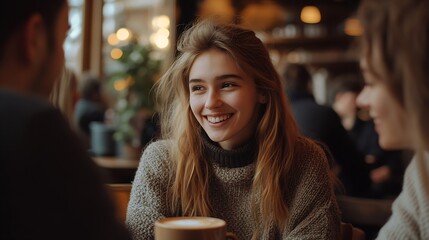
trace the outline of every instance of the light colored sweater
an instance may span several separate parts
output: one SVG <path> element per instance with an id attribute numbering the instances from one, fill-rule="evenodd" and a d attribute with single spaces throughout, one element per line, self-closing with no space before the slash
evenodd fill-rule
<path id="1" fill-rule="evenodd" d="M 392 215 L 386 224 L 382 228 L 379 233 L 377 239 L 387 239 L 391 240 L 398 239 L 429 239 L 429 153 L 426 153 L 423 160 L 414 157 L 407 168 L 404 178 L 403 190 L 394 202 L 392 206 Z"/>
<path id="2" fill-rule="evenodd" d="M 338 239 L 340 232 L 340 214 L 328 175 L 329 167 L 324 153 L 318 146 L 306 139 L 300 139 L 299 143 L 304 145 L 305 153 L 301 159 L 297 159 L 290 179 L 290 193 L 286 198 L 290 213 L 289 223 L 284 230 L 278 230 L 273 224 L 256 239 L 268 239 L 272 240 L 279 239 Z M 206 150 L 208 158 L 212 165 L 210 192 L 209 194 L 214 214 L 212 217 L 224 219 L 227 223 L 227 230 L 235 233 L 239 239 L 246 240 L 251 239 L 254 226 L 262 226 L 253 221 L 251 210 L 251 187 L 255 169 L 255 144 L 249 144 L 243 148 L 231 151 L 227 151 L 218 147 L 213 143 L 206 142 Z M 173 216 L 167 205 L 167 194 L 169 171 L 172 171 L 170 160 L 167 153 L 167 142 L 165 140 L 155 142 L 149 145 L 144 152 L 133 183 L 130 201 L 128 207 L 126 224 L 136 240 L 147 239 L 153 239 L 153 232 L 154 222 L 158 219 L 169 216 Z"/>

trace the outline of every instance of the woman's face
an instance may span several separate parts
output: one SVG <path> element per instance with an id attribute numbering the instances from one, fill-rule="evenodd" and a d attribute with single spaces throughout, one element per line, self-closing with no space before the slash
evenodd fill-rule
<path id="1" fill-rule="evenodd" d="M 212 141 L 217 142 L 224 149 L 233 149 L 239 147 L 244 144 L 251 138 L 255 131 L 257 126 L 259 105 L 264 102 L 264 97 L 259 93 L 253 80 L 251 77 L 239 69 L 234 61 L 228 54 L 216 49 L 211 49 L 197 56 L 191 68 L 189 77 L 190 105 L 194 116 Z"/>
<path id="2" fill-rule="evenodd" d="M 371 72 L 368 67 L 367 62 L 368 61 L 362 60 L 361 65 L 366 84 L 363 90 L 358 96 L 357 103 L 362 107 L 368 108 L 371 116 L 374 120 L 376 130 L 379 135 L 379 143 L 382 148 L 387 149 L 400 149 L 409 148 L 412 144 L 410 139 L 406 111 L 394 97 L 384 82 L 388 80 L 381 79 Z M 373 69 L 381 69 L 377 66 L 373 66 Z"/>
<path id="3" fill-rule="evenodd" d="M 345 92 L 338 93 L 335 98 L 333 105 L 334 110 L 342 117 L 347 117 L 351 116 L 354 117 L 356 113 L 357 109 L 356 102 L 357 94 L 351 91 L 343 91 Z"/>

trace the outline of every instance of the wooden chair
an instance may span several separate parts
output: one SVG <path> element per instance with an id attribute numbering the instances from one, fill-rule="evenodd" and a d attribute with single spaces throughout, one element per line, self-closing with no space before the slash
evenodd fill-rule
<path id="1" fill-rule="evenodd" d="M 116 205 L 116 209 L 118 218 L 123 222 L 125 222 L 128 203 L 129 201 L 131 189 L 132 184 L 128 183 L 130 184 L 107 184 L 107 188 L 112 195 L 112 197 Z"/>
<path id="2" fill-rule="evenodd" d="M 338 195 L 337 200 L 340 209 L 342 213 L 342 218 L 341 218 L 344 223 L 349 223 L 353 226 L 364 230 L 366 234 L 369 239 L 373 238 L 378 232 L 378 231 L 387 221 L 391 214 L 391 206 L 393 202 L 393 199 L 377 199 L 359 198 L 342 195 Z"/>
<path id="3" fill-rule="evenodd" d="M 351 224 L 342 222 L 341 225 L 341 240 L 366 240 L 366 235 L 364 231 L 362 229 L 355 227 Z"/>

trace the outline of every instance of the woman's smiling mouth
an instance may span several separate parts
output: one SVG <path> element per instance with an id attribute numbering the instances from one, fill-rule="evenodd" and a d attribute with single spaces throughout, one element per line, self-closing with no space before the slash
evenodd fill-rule
<path id="1" fill-rule="evenodd" d="M 212 116 L 206 116 L 207 120 L 211 123 L 217 123 L 222 122 L 228 119 L 233 115 L 231 114 L 224 114 L 226 115 Z"/>

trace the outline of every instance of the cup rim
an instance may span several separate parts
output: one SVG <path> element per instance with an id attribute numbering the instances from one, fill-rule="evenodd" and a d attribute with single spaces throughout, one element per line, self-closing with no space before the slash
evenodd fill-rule
<path id="1" fill-rule="evenodd" d="M 171 224 L 167 224 L 166 222 L 168 221 L 181 220 L 188 220 L 193 219 L 191 220 L 199 219 L 203 219 L 212 220 L 217 222 L 217 224 L 200 226 L 196 227 L 197 226 L 187 225 L 183 225 L 179 226 L 183 229 L 187 229 L 189 230 L 196 229 L 194 230 L 203 229 L 215 229 L 219 228 L 224 227 L 226 226 L 226 222 L 223 219 L 211 217 L 197 216 L 184 216 L 180 217 L 167 217 L 159 219 L 155 222 L 155 226 L 158 226 L 164 228 L 172 229 L 176 229 L 178 227 Z"/>

